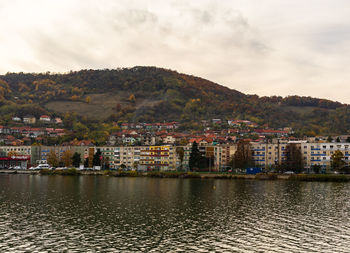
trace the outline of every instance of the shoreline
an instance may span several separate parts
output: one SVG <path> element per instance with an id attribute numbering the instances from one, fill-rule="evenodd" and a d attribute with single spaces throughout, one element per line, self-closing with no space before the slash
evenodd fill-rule
<path id="1" fill-rule="evenodd" d="M 162 178 L 173 178 L 184 179 L 188 178 L 207 179 L 216 179 L 239 180 L 277 180 L 300 181 L 336 182 L 350 182 L 350 175 L 328 174 L 291 174 L 262 173 L 254 175 L 224 173 L 187 172 L 143 172 L 129 171 L 125 172 L 109 171 L 82 171 L 74 169 L 70 169 L 66 170 L 0 170 L 0 175 L 22 174 L 27 175 L 39 175 L 46 176 L 44 175 L 78 176 L 99 176 L 122 177 L 139 177 Z"/>

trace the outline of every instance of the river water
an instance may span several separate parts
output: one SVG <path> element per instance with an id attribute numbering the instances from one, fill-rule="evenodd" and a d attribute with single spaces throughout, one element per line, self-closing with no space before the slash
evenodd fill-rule
<path id="1" fill-rule="evenodd" d="M 310 182 L 226 180 L 123 178 L 84 176 L 77 177 L 26 175 L 0 175 L 0 252 L 68 251 L 73 252 L 118 252 L 139 251 L 149 252 L 190 251 L 245 252 L 350 252 L 350 183 L 320 183 Z"/>

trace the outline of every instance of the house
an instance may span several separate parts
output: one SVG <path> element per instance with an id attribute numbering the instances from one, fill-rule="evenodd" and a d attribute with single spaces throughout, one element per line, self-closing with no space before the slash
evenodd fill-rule
<path id="1" fill-rule="evenodd" d="M 52 120 L 51 119 L 48 115 L 44 115 L 40 116 L 39 120 L 43 122 L 48 123 Z"/>
<path id="2" fill-rule="evenodd" d="M 121 129 L 126 130 L 129 128 L 129 124 L 127 123 L 122 123 L 121 125 Z"/>
<path id="3" fill-rule="evenodd" d="M 13 118 L 12 116 L 12 121 L 21 122 L 22 121 L 20 117 L 16 116 L 14 116 Z"/>
<path id="4" fill-rule="evenodd" d="M 271 136 L 275 136 L 279 137 L 284 136 L 288 136 L 289 132 L 287 131 L 278 130 L 264 129 L 257 129 L 256 128 L 255 133 L 259 135 Z"/>
<path id="5" fill-rule="evenodd" d="M 23 117 L 23 122 L 27 124 L 35 124 L 36 122 L 36 118 L 33 116 L 28 115 Z"/>
<path id="6" fill-rule="evenodd" d="M 198 138 L 193 138 L 189 140 L 189 145 L 192 145 L 194 141 L 195 142 L 199 145 L 197 146 L 205 146 L 211 144 L 213 141 L 213 139 L 209 138 L 200 137 Z"/>
<path id="7" fill-rule="evenodd" d="M 10 128 L 4 126 L 0 126 L 0 134 L 9 134 L 10 132 Z"/>
<path id="8" fill-rule="evenodd" d="M 63 122 L 61 118 L 57 117 L 54 119 L 54 122 L 57 124 L 62 124 Z"/>
<path id="9" fill-rule="evenodd" d="M 175 144 L 177 140 L 176 136 L 172 134 L 167 134 L 169 135 L 164 135 L 162 139 L 163 139 L 163 143 L 168 144 Z"/>
<path id="10" fill-rule="evenodd" d="M 215 124 L 222 124 L 222 123 L 221 119 L 212 119 L 212 123 Z"/>
<path id="11" fill-rule="evenodd" d="M 228 125 L 232 127 L 232 126 L 237 127 L 237 126 L 240 127 L 246 126 L 247 127 L 254 128 L 258 127 L 258 124 L 254 122 L 252 122 L 248 120 L 228 120 Z"/>

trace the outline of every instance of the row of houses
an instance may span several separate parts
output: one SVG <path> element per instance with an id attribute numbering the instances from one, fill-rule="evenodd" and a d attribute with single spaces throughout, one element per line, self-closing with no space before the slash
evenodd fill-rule
<path id="1" fill-rule="evenodd" d="M 122 167 L 129 168 L 139 168 L 164 171 L 171 170 L 175 170 L 181 166 L 185 169 L 188 168 L 192 145 L 179 146 L 171 145 L 127 146 L 105 146 L 101 147 L 89 146 L 48 146 L 35 145 L 31 146 L 0 146 L 0 154 L 4 157 L 13 156 L 28 157 L 29 163 L 34 164 L 47 160 L 48 154 L 53 150 L 59 159 L 65 151 L 69 149 L 72 153 L 76 152 L 81 155 L 82 161 L 100 150 L 102 154 L 101 158 L 111 168 L 118 168 Z M 323 168 L 329 168 L 331 164 L 331 158 L 335 151 L 340 150 L 343 154 L 343 160 L 347 165 L 350 161 L 350 143 L 309 143 L 305 141 L 279 141 L 276 143 L 250 143 L 252 160 L 257 167 L 269 169 L 281 164 L 286 160 L 288 145 L 293 144 L 300 150 L 305 168 L 310 168 L 313 166 L 318 165 Z M 231 166 L 230 162 L 237 149 L 237 144 L 226 144 L 208 145 L 200 142 L 199 148 L 200 152 L 209 160 L 209 169 L 213 171 L 219 171 L 227 168 Z M 184 150 L 182 159 L 177 151 L 178 147 Z"/>
<path id="2" fill-rule="evenodd" d="M 165 122 L 163 123 L 122 123 L 121 125 L 121 129 L 126 130 L 131 129 L 135 129 L 156 130 L 174 130 L 178 128 L 179 127 L 179 123 L 177 122 Z"/>
<path id="3" fill-rule="evenodd" d="M 37 118 L 31 115 L 27 115 L 22 118 L 18 116 L 14 116 L 12 117 L 12 121 L 18 122 L 22 122 L 26 124 L 34 124 L 37 122 Z M 62 124 L 63 123 L 61 118 L 58 117 L 52 118 L 50 116 L 46 115 L 41 115 L 38 120 L 41 122 L 46 123 Z"/>
<path id="4" fill-rule="evenodd" d="M 39 136 L 46 136 L 53 137 L 62 136 L 66 134 L 66 130 L 59 128 L 34 128 L 26 126 L 18 127 L 11 127 L 1 126 L 0 124 L 0 134 L 5 135 L 16 135 L 16 134 L 31 138 L 35 138 Z"/>
<path id="5" fill-rule="evenodd" d="M 138 130 L 127 130 L 125 129 L 111 134 L 107 143 L 109 145 L 125 145 L 129 146 L 140 145 L 172 144 L 180 145 L 184 143 L 203 142 L 214 145 L 219 144 L 230 144 L 236 141 L 237 136 L 241 136 L 253 135 L 257 136 L 257 140 L 262 140 L 268 137 L 288 137 L 290 132 L 285 130 L 259 129 L 252 130 L 246 129 L 224 129 L 220 131 L 212 131 L 210 130 L 202 132 L 192 133 L 186 133 L 169 131 L 165 130 L 153 132 Z"/>

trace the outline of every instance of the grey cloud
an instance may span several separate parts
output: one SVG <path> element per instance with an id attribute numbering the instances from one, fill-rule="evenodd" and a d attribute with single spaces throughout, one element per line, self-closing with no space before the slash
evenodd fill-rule
<path id="1" fill-rule="evenodd" d="M 0 41 L 0 57 L 2 61 L 0 71 L 67 71 L 72 69 L 95 68 L 131 67 L 135 65 L 152 65 L 174 69 L 178 71 L 200 76 L 241 91 L 263 95 L 288 95 L 293 94 L 319 96 L 329 93 L 329 98 L 350 102 L 350 94 L 346 92 L 347 82 L 350 78 L 346 67 L 350 63 L 347 54 L 350 50 L 350 21 L 343 5 L 350 5 L 347 1 L 341 0 L 341 4 L 330 6 L 331 0 L 324 0 L 320 4 L 315 0 L 308 1 L 296 0 L 291 4 L 276 0 L 268 0 L 263 6 L 259 0 L 214 0 L 192 1 L 179 0 L 171 1 L 151 0 L 147 1 L 135 0 L 103 0 L 99 1 L 87 0 L 52 0 L 54 7 L 46 0 L 37 0 L 30 2 L 25 0 L 7 1 L 0 1 L 0 6 L 6 7 L 6 16 L 0 24 L 3 36 Z M 342 93 L 326 92 L 334 86 L 344 87 Z M 315 4 L 319 13 L 313 14 Z"/>

